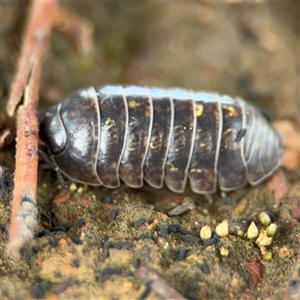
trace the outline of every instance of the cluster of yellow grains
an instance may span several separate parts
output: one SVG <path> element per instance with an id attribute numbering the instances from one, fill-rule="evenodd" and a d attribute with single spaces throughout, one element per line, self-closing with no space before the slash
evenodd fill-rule
<path id="1" fill-rule="evenodd" d="M 268 260 L 272 259 L 272 254 L 269 250 L 268 252 L 265 247 L 271 245 L 272 241 L 277 229 L 277 226 L 274 222 L 273 224 L 271 218 L 268 213 L 264 212 L 261 212 L 258 217 L 260 222 L 264 227 L 259 230 L 255 223 L 251 222 L 250 226 L 248 227 L 247 234 L 246 234 L 249 239 L 255 241 L 255 243 L 260 249 L 264 260 Z"/>
<path id="2" fill-rule="evenodd" d="M 252 221 L 245 234 L 239 227 L 236 231 L 237 236 L 243 238 L 247 238 L 255 242 L 255 243 L 260 249 L 264 259 L 269 261 L 272 257 L 272 253 L 266 250 L 265 247 L 271 245 L 272 241 L 277 229 L 277 224 L 273 223 L 269 214 L 265 212 L 261 212 L 258 217 L 260 222 L 264 227 L 264 228 L 259 229 L 253 221 Z M 215 233 L 220 237 L 224 237 L 228 236 L 229 232 L 229 227 L 228 222 L 225 218 L 225 220 L 217 225 L 215 229 Z M 213 235 L 211 229 L 207 224 L 200 229 L 200 237 L 203 241 L 207 241 L 211 239 Z M 228 256 L 229 253 L 228 250 L 221 246 L 220 252 L 222 256 Z"/>

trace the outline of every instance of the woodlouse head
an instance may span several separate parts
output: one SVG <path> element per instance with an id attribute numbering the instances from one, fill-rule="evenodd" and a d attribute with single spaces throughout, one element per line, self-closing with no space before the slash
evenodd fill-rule
<path id="1" fill-rule="evenodd" d="M 51 108 L 45 112 L 41 112 L 39 117 L 40 129 L 40 136 L 43 141 L 48 145 L 49 151 L 53 154 L 57 154 L 63 151 L 66 145 L 67 139 L 67 134 L 63 123 L 60 117 L 59 111 L 60 109 L 60 104 Z"/>

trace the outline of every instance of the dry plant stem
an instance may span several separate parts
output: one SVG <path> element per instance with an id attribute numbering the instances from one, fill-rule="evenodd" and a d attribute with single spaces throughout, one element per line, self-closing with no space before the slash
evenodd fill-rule
<path id="1" fill-rule="evenodd" d="M 137 274 L 138 278 L 142 280 L 145 284 L 148 284 L 155 293 L 160 297 L 164 299 L 170 299 L 183 300 L 187 298 L 185 298 L 168 284 L 161 276 L 161 275 L 154 270 L 145 266 L 142 266 L 137 269 Z"/>
<path id="2" fill-rule="evenodd" d="M 38 119 L 37 115 L 38 105 L 38 97 L 40 77 L 43 58 L 51 28 L 53 12 L 56 4 L 54 0 L 50 1 L 33 1 L 27 26 L 25 32 L 17 72 L 13 81 L 7 109 L 9 115 L 14 115 L 23 95 L 24 97 L 24 102 L 19 108 L 17 112 L 17 135 L 16 158 L 15 183 L 8 249 L 10 256 L 14 259 L 20 258 L 20 250 L 29 245 L 33 238 L 34 230 L 36 223 L 37 208 L 36 203 L 37 177 L 38 155 Z"/>

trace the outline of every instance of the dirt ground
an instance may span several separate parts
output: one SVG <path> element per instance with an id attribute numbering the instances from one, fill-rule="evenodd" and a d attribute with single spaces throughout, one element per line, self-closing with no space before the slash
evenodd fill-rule
<path id="1" fill-rule="evenodd" d="M 147 296 L 145 290 L 149 284 L 137 276 L 136 268 L 138 264 L 155 270 L 186 299 L 300 299 L 300 174 L 299 169 L 289 170 L 281 167 L 275 176 L 284 180 L 288 189 L 286 195 L 278 198 L 272 190 L 270 180 L 256 187 L 247 187 L 229 194 L 223 200 L 219 192 L 214 195 L 211 204 L 204 197 L 187 191 L 181 195 L 171 193 L 167 189 L 155 190 L 148 188 L 134 190 L 124 186 L 116 190 L 71 184 L 68 190 L 62 188 L 56 174 L 41 161 L 39 172 L 38 205 L 38 225 L 31 250 L 25 251 L 22 259 L 16 263 L 9 259 L 6 248 L 8 238 L 12 193 L 0 193 L 0 279 L 1 299 L 146 299 L 165 299 L 152 289 Z M 299 2 L 263 3 L 205 3 L 163 2 L 131 3 L 68 2 L 60 5 L 91 23 L 94 29 L 93 47 L 78 46 L 58 29 L 54 30 L 44 66 L 41 90 L 41 107 L 47 107 L 60 101 L 70 92 L 83 87 L 114 83 L 169 87 L 175 86 L 198 90 L 212 90 L 224 94 L 242 97 L 260 108 L 268 110 L 276 120 L 287 119 L 299 130 L 300 123 L 299 92 Z M 3 113 L 16 64 L 25 17 L 26 3 L 1 2 L 1 25 L 0 106 Z M 260 246 L 245 236 L 250 223 L 254 221 L 261 233 L 265 230 L 259 219 L 260 212 L 268 212 L 277 229 L 270 245 Z M 226 218 L 229 225 L 229 235 L 205 242 L 199 238 L 200 229 L 207 224 L 213 231 Z M 170 217 L 167 213 L 182 202 L 188 195 L 197 204 L 195 208 L 177 216 Z M 14 171 L 14 143 L 0 151 L 0 163 Z"/>

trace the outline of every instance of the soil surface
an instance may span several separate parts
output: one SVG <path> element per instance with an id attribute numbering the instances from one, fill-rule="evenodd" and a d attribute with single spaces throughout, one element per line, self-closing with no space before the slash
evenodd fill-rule
<path id="1" fill-rule="evenodd" d="M 136 190 L 123 186 L 115 190 L 85 186 L 70 182 L 67 191 L 62 187 L 55 173 L 41 161 L 39 172 L 38 205 L 38 225 L 32 247 L 24 252 L 21 260 L 17 262 L 10 260 L 6 250 L 11 209 L 12 191 L 0 193 L 0 279 L 1 299 L 146 299 L 165 299 L 164 292 L 159 293 L 147 282 L 137 275 L 138 264 L 153 269 L 166 280 L 167 286 L 172 287 L 187 299 L 300 299 L 300 174 L 299 169 L 289 170 L 281 168 L 275 174 L 283 183 L 272 188 L 272 179 L 255 187 L 247 187 L 228 194 L 222 199 L 220 192 L 213 195 L 212 204 L 203 196 L 191 193 L 188 188 L 184 194 L 173 194 L 165 188 L 158 190 L 147 187 Z M 265 109 L 276 119 L 288 119 L 299 131 L 299 2 L 265 3 L 160 3 L 156 2 L 138 3 L 62 2 L 61 6 L 89 22 L 94 28 L 93 44 L 80 45 L 57 29 L 53 31 L 44 67 L 41 89 L 41 107 L 47 107 L 60 101 L 70 92 L 80 88 L 105 84 L 132 84 L 165 87 L 175 86 L 197 90 L 212 90 L 224 94 L 243 97 L 256 106 Z M 1 3 L 1 26 L 0 106 L 3 113 L 16 63 L 25 19 L 26 3 Z M 259 219 L 260 212 L 267 212 L 277 229 L 269 245 L 258 245 L 247 237 L 248 228 L 253 220 L 261 234 L 266 228 Z M 0 151 L 0 163 L 14 171 L 15 144 L 10 145 Z M 197 206 L 177 216 L 169 217 L 168 212 L 182 203 L 189 196 Z M 230 233 L 217 239 L 215 232 L 217 225 L 227 219 Z M 207 224 L 215 234 L 207 243 L 200 238 L 200 229 Z M 277 195 L 286 188 L 287 192 Z"/>

